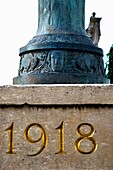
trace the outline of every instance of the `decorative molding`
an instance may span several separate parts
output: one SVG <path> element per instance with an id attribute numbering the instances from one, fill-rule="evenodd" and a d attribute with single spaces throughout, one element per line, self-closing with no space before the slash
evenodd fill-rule
<path id="1" fill-rule="evenodd" d="M 53 50 L 49 51 L 33 52 L 27 53 L 21 56 L 19 71 L 19 75 L 22 75 L 32 73 L 53 73 L 57 72 L 66 73 L 77 73 L 81 74 L 86 73 L 93 73 L 100 76 L 104 76 L 105 75 L 104 71 L 104 67 L 103 60 L 102 56 L 101 56 L 94 54 L 84 52 L 80 52 L 61 50 Z"/>

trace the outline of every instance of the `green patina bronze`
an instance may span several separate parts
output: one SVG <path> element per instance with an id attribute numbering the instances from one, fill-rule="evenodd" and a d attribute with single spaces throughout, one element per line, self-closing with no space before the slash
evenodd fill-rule
<path id="1" fill-rule="evenodd" d="M 19 73 L 17 77 L 13 80 L 14 84 L 52 84 L 67 84 L 71 83 L 72 84 L 107 83 L 109 81 L 105 78 L 103 58 L 103 50 L 94 45 L 92 41 L 87 35 L 84 27 L 85 23 L 85 0 L 38 0 L 38 26 L 36 36 L 31 40 L 29 42 L 26 46 L 22 47 L 19 54 L 21 58 L 20 61 Z"/>
<path id="2" fill-rule="evenodd" d="M 37 34 L 44 34 L 57 33 L 55 32 L 62 33 L 75 33 L 76 31 L 79 32 L 83 31 L 84 27 L 85 16 L 84 14 L 85 0 L 75 0 L 77 1 L 69 0 L 49 0 L 43 1 L 45 0 L 39 0 L 39 6 L 38 11 L 39 9 L 38 27 Z"/>

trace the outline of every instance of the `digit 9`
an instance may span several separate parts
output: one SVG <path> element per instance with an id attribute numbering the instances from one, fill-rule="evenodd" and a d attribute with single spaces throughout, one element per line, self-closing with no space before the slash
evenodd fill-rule
<path id="1" fill-rule="evenodd" d="M 37 153 L 28 155 L 29 156 L 35 156 L 40 154 L 45 148 L 47 144 L 47 135 L 44 129 L 40 124 L 36 123 L 31 123 L 33 124 L 28 125 L 24 132 L 24 136 L 29 143 L 37 143 L 41 141 L 42 141 L 42 143 L 41 147 Z M 32 139 L 31 134 L 30 136 L 30 131 L 32 127 L 33 127 L 36 126 L 41 130 L 41 136 L 36 140 Z"/>

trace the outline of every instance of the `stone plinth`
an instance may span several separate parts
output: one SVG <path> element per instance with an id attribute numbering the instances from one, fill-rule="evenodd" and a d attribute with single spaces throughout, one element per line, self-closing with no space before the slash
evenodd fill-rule
<path id="1" fill-rule="evenodd" d="M 0 87 L 0 154 L 0 170 L 34 170 L 36 169 L 41 170 L 90 170 L 113 170 L 113 85 L 64 85 L 44 85 L 42 86 L 6 86 Z"/>

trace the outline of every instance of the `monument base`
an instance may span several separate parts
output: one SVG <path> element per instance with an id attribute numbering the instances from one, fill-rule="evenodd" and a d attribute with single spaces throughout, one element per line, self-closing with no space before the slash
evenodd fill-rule
<path id="1" fill-rule="evenodd" d="M 0 170 L 27 170 L 31 169 L 34 170 L 82 170 L 113 170 L 113 99 L 113 86 L 111 85 L 47 85 L 40 86 L 36 85 L 37 86 L 6 86 L 0 87 L 0 151 L 1 155 L 0 162 Z"/>
<path id="2" fill-rule="evenodd" d="M 90 73 L 84 74 L 67 73 L 43 73 L 39 74 L 41 73 L 38 73 L 34 74 L 28 74 L 21 76 L 19 76 L 13 79 L 13 84 L 109 84 L 109 80 L 106 78 L 102 76 L 99 76 L 95 74 Z"/>

